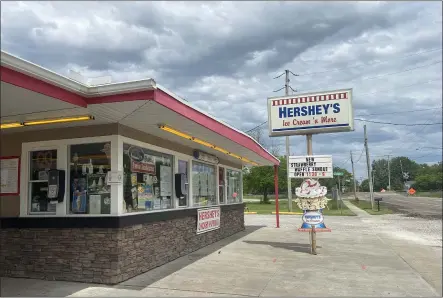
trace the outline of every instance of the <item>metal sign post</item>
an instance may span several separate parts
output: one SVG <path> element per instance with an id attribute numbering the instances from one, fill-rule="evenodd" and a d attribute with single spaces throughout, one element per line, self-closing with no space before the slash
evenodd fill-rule
<path id="1" fill-rule="evenodd" d="M 310 236 L 311 248 L 311 254 L 315 255 L 317 254 L 316 249 L 316 238 L 315 225 L 311 225 L 311 231 L 309 232 Z M 306 134 L 307 148 L 307 153 L 309 156 L 313 155 L 312 142 L 312 134 L 308 134 L 307 136 Z"/>
<path id="2" fill-rule="evenodd" d="M 297 206 L 304 211 L 304 222 L 299 232 L 310 232 L 311 253 L 316 255 L 316 232 L 330 232 L 323 222 L 323 215 L 321 211 L 327 206 L 326 187 L 320 185 L 318 178 L 333 178 L 332 156 L 313 156 L 312 139 L 313 134 L 344 132 L 354 131 L 354 123 L 352 99 L 352 89 L 342 89 L 336 90 L 288 95 L 268 98 L 268 113 L 269 135 L 271 137 L 298 135 L 306 135 L 308 157 L 292 156 L 289 162 L 290 146 L 286 146 L 286 153 L 288 160 L 288 203 L 291 204 L 291 178 L 301 178 L 305 179 L 300 187 L 295 188 Z M 288 78 L 284 87 L 288 87 Z M 285 71 L 286 79 L 289 71 Z"/>

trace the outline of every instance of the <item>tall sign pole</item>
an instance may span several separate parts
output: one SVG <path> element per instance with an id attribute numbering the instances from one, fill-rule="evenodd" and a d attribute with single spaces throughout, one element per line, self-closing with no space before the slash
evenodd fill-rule
<path id="1" fill-rule="evenodd" d="M 315 255 L 317 254 L 316 247 L 316 236 L 315 227 L 316 226 L 312 225 L 312 229 L 310 233 L 311 252 L 314 256 Z M 312 134 L 307 134 L 306 137 L 307 150 L 307 154 L 308 156 L 312 156 L 313 155 L 312 142 Z"/>
<path id="2" fill-rule="evenodd" d="M 289 165 L 290 147 L 290 143 L 289 136 L 285 136 L 286 142 L 286 153 L 287 173 L 287 181 L 288 211 L 292 213 L 292 198 L 291 183 L 291 179 L 289 173 Z M 289 70 L 285 70 L 285 96 L 289 96 Z"/>
<path id="3" fill-rule="evenodd" d="M 319 178 L 333 178 L 332 156 L 313 156 L 312 135 L 323 133 L 350 132 L 354 130 L 354 122 L 352 102 L 352 89 L 345 89 L 305 93 L 289 95 L 289 88 L 293 90 L 289 85 L 289 72 L 295 76 L 289 69 L 277 77 L 285 75 L 285 96 L 268 97 L 268 113 L 269 137 L 286 136 L 286 153 L 288 172 L 287 182 L 288 186 L 288 200 L 289 210 L 292 210 L 292 200 L 291 177 L 304 179 L 300 187 L 295 188 L 296 201 L 299 208 L 303 210 L 302 227 L 297 231 L 304 232 L 310 232 L 311 252 L 316 255 L 316 232 L 331 232 L 325 225 L 322 210 L 327 207 L 327 188 L 320 185 Z M 306 135 L 306 146 L 307 156 L 293 156 L 290 162 L 290 143 L 288 138 L 292 135 Z"/>

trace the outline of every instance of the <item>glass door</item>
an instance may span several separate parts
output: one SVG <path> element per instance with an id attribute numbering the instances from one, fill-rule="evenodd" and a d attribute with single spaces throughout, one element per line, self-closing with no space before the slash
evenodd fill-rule
<path id="1" fill-rule="evenodd" d="M 185 175 L 185 187 L 186 191 L 184 197 L 178 199 L 178 206 L 181 207 L 187 207 L 188 205 L 189 190 L 188 177 L 188 161 L 178 160 L 178 173 L 181 173 Z"/>
<path id="2" fill-rule="evenodd" d="M 225 202 L 225 170 L 223 167 L 219 167 L 219 183 L 218 181 L 219 189 L 219 200 L 220 204 L 224 204 Z"/>

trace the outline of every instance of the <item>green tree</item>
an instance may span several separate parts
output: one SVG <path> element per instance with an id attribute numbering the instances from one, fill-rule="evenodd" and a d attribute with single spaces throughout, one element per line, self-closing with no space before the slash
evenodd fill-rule
<path id="1" fill-rule="evenodd" d="M 442 186 L 443 182 L 443 166 L 442 161 L 438 163 L 430 166 L 426 164 L 420 165 L 415 177 L 415 182 L 413 186 L 416 190 L 421 191 L 441 191 L 443 188 Z"/>
<path id="2" fill-rule="evenodd" d="M 269 203 L 269 199 L 268 194 L 275 194 L 274 177 L 274 166 L 260 166 L 258 167 L 253 167 L 248 170 L 246 174 L 244 171 L 243 182 L 245 191 L 250 193 L 262 195 L 261 203 Z M 278 184 L 279 192 L 284 190 L 287 186 L 286 173 L 286 161 L 285 157 L 279 157 L 280 163 L 278 170 Z"/>
<path id="3" fill-rule="evenodd" d="M 420 168 L 420 165 L 415 162 L 407 157 L 401 156 L 392 158 L 390 162 L 391 188 L 393 190 L 403 190 L 404 186 L 404 181 L 403 172 L 407 172 L 409 175 L 409 179 L 410 181 L 415 179 Z M 373 184 L 374 188 L 374 191 L 380 191 L 383 187 L 383 189 L 387 189 L 389 184 L 388 163 L 388 159 L 378 159 L 372 161 L 372 170 L 375 171 L 373 176 L 374 178 Z"/>
<path id="4" fill-rule="evenodd" d="M 366 179 L 362 181 L 360 187 L 360 191 L 363 192 L 368 192 L 370 191 L 369 186 L 369 181 L 370 180 Z"/>

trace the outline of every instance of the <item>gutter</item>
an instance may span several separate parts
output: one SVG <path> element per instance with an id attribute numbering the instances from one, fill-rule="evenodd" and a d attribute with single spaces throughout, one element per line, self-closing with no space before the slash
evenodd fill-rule
<path id="1" fill-rule="evenodd" d="M 181 98 L 177 95 L 163 87 L 156 84 L 155 80 L 150 78 L 136 81 L 132 81 L 94 86 L 90 86 L 59 74 L 33 63 L 3 51 L 1 51 L 1 64 L 2 66 L 16 71 L 37 79 L 59 87 L 79 95 L 85 98 L 90 98 L 128 93 L 134 92 L 147 91 L 158 89 L 166 93 L 174 99 L 191 108 L 222 124 L 230 129 L 247 137 L 259 146 L 265 152 L 271 156 L 280 165 L 280 160 L 265 149 L 265 148 L 249 135 L 214 117 L 192 105 L 187 101 Z"/>
<path id="2" fill-rule="evenodd" d="M 91 98 L 95 97 L 119 94 L 141 91 L 156 90 L 156 82 L 152 79 L 148 79 L 118 83 L 94 86 L 90 86 L 72 79 L 66 77 L 35 64 L 12 55 L 1 50 L 1 65 L 5 67 L 19 72 L 37 79 L 46 82 L 77 94 L 86 98 Z"/>

